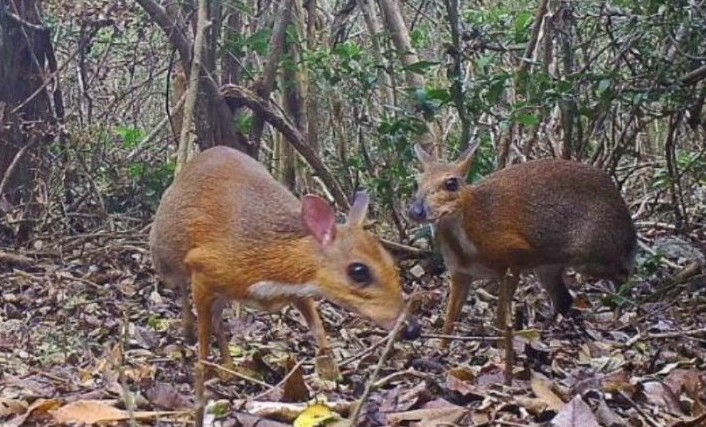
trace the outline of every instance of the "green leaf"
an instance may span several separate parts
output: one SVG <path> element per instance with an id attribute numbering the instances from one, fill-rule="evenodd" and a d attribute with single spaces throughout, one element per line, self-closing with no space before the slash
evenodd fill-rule
<path id="1" fill-rule="evenodd" d="M 429 99 L 437 100 L 442 103 L 446 103 L 451 101 L 451 96 L 449 90 L 444 88 L 431 88 L 426 91 Z"/>
<path id="2" fill-rule="evenodd" d="M 115 131 L 121 138 L 124 147 L 128 149 L 132 149 L 136 147 L 144 137 L 144 132 L 142 129 L 129 127 L 118 127 Z"/>
<path id="3" fill-rule="evenodd" d="M 244 46 L 249 47 L 258 54 L 265 55 L 268 51 L 270 40 L 271 34 L 271 30 L 267 29 L 265 30 L 261 30 L 255 33 L 251 36 L 246 39 Z"/>
<path id="4" fill-rule="evenodd" d="M 419 61 L 408 66 L 404 68 L 417 74 L 423 74 L 425 70 L 434 66 L 439 65 L 439 62 L 429 61 Z"/>
<path id="5" fill-rule="evenodd" d="M 530 126 L 535 126 L 539 124 L 540 120 L 538 116 L 527 114 L 520 114 L 515 117 L 515 122 L 525 125 Z"/>
<path id="6" fill-rule="evenodd" d="M 602 94 L 608 90 L 611 86 L 612 84 L 612 80 L 608 79 L 603 79 L 601 80 L 600 80 L 597 86 L 597 90 L 598 94 Z"/>

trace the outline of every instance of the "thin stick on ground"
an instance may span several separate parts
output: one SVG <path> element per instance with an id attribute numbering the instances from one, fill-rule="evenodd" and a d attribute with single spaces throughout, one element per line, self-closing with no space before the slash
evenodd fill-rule
<path id="1" fill-rule="evenodd" d="M 203 427 L 204 423 L 205 408 L 206 404 L 205 389 L 205 369 L 203 361 L 197 361 L 195 368 L 195 399 L 194 422 L 195 427 Z"/>
<path id="2" fill-rule="evenodd" d="M 361 352 L 343 361 L 338 365 L 342 367 L 354 362 L 357 360 L 361 359 L 371 353 L 376 349 L 381 346 L 386 342 L 386 338 L 381 338 L 380 340 L 374 343 Z"/>
<path id="3" fill-rule="evenodd" d="M 466 336 L 456 335 L 438 334 L 431 333 L 427 334 L 421 334 L 419 338 L 428 338 L 443 339 L 461 341 L 499 341 L 501 338 L 497 336 Z"/>
<path id="4" fill-rule="evenodd" d="M 248 376 L 233 370 L 217 364 L 203 360 L 200 360 L 198 364 L 213 368 L 217 370 L 221 371 L 239 378 L 259 385 L 265 387 L 270 388 L 271 386 L 265 382 L 259 380 Z"/>
<path id="5" fill-rule="evenodd" d="M 410 297 L 401 316 L 398 318 L 396 323 L 388 335 L 387 344 L 378 362 L 369 378 L 364 391 L 357 405 L 349 418 L 351 426 L 355 426 L 358 419 L 372 391 L 375 387 L 376 380 L 378 377 L 381 369 L 388 357 L 391 351 L 399 333 L 404 323 L 408 316 L 415 298 L 414 297 Z"/>

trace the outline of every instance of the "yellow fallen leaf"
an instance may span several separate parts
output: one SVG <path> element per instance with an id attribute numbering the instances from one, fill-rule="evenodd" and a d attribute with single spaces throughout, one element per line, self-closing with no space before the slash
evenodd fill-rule
<path id="1" fill-rule="evenodd" d="M 158 332 L 164 332 L 168 330 L 170 321 L 169 320 L 153 316 L 148 319 L 148 325 L 154 330 Z"/>
<path id="2" fill-rule="evenodd" d="M 293 427 L 318 427 L 323 426 L 328 422 L 337 419 L 339 415 L 323 404 L 317 404 L 310 406 L 306 409 L 294 420 Z"/>
<path id="3" fill-rule="evenodd" d="M 541 331 L 537 329 L 526 329 L 513 332 L 513 335 L 517 338 L 524 340 L 529 343 L 533 343 L 537 342 L 541 340 Z"/>

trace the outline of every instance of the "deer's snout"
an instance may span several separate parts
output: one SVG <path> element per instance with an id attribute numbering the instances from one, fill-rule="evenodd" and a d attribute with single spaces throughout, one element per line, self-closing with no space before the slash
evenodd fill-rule
<path id="1" fill-rule="evenodd" d="M 426 220 L 428 215 L 427 209 L 423 200 L 415 200 L 409 208 L 408 213 L 409 218 L 417 222 L 421 222 Z"/>

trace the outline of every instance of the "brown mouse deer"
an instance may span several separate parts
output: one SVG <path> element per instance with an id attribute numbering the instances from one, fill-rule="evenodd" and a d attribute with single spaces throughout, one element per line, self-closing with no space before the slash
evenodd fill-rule
<path id="1" fill-rule="evenodd" d="M 329 343 L 312 297 L 324 297 L 339 305 L 357 312 L 386 328 L 390 329 L 403 311 L 404 301 L 400 279 L 395 263 L 376 238 L 362 227 L 368 205 L 368 197 L 363 191 L 357 194 L 345 224 L 337 224 L 333 208 L 322 198 L 308 194 L 300 201 L 270 175 L 264 166 L 245 154 L 230 148 L 219 146 L 201 152 L 186 165 L 163 196 L 150 233 L 150 245 L 154 266 L 164 282 L 177 290 L 182 304 L 182 318 L 185 334 L 193 340 L 194 316 L 188 301 L 190 285 L 198 318 L 199 359 L 208 359 L 211 331 L 216 335 L 223 363 L 232 363 L 221 315 L 225 302 L 235 300 L 272 312 L 291 303 L 301 312 L 313 334 L 326 364 L 335 371 L 324 376 L 338 376 Z"/>
<path id="2" fill-rule="evenodd" d="M 507 167 L 489 175 L 476 184 L 467 183 L 467 176 L 478 144 L 469 145 L 455 162 L 443 162 L 433 157 L 417 145 L 414 149 L 423 169 L 415 199 L 408 209 L 410 218 L 420 223 L 429 222 L 435 225 L 435 238 L 451 277 L 451 285 L 443 334 L 451 334 L 468 295 L 472 279 L 500 279 L 509 271 L 518 275 L 524 271 L 532 270 L 552 300 L 555 312 L 566 314 L 572 305 L 573 299 L 564 282 L 563 273 L 570 268 L 596 278 L 606 278 L 618 284 L 625 282 L 632 272 L 637 244 L 635 228 L 626 204 L 609 176 L 599 169 L 573 161 L 554 159 L 535 160 Z M 505 314 L 498 306 L 498 322 L 505 322 Z M 448 340 L 442 340 L 442 349 L 448 347 Z M 515 290 L 513 284 L 509 297 L 510 301 Z"/>

